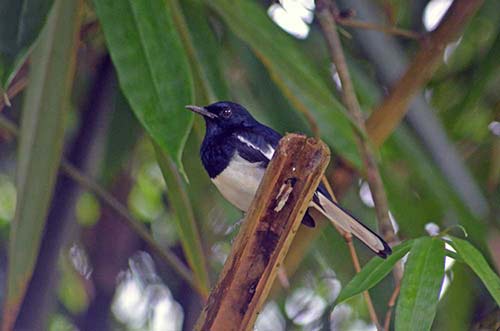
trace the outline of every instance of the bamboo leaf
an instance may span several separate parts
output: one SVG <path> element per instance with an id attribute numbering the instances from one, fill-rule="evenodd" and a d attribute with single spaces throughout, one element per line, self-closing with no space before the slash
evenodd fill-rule
<path id="1" fill-rule="evenodd" d="M 111 99 L 110 106 L 114 108 L 109 126 L 109 134 L 106 141 L 106 151 L 103 162 L 102 179 L 101 183 L 110 184 L 117 173 L 121 171 L 138 139 L 141 135 L 142 131 L 138 122 L 123 94 L 117 87 L 113 94 L 107 96 Z"/>
<path id="2" fill-rule="evenodd" d="M 466 241 L 455 237 L 452 237 L 450 244 L 453 246 L 460 256 L 472 269 L 482 281 L 499 306 L 500 304 L 500 278 L 491 268 L 482 254 L 473 245 Z"/>
<path id="3" fill-rule="evenodd" d="M 412 172 L 409 178 L 415 178 L 415 183 L 411 183 L 416 187 L 421 187 L 426 197 L 422 199 L 426 206 L 424 212 L 420 213 L 418 209 L 414 212 L 414 206 L 409 206 L 401 197 L 401 190 L 395 189 L 390 195 L 390 201 L 397 202 L 402 199 L 400 207 L 394 206 L 396 219 L 407 217 L 407 215 L 413 215 L 412 219 L 410 224 L 401 224 L 409 231 L 417 231 L 425 225 L 425 219 L 436 219 L 444 217 L 445 211 L 452 210 L 456 213 L 459 223 L 468 231 L 471 241 L 485 252 L 488 250 L 484 240 L 486 233 L 486 229 L 485 222 L 472 214 L 471 210 L 465 206 L 463 201 L 442 174 L 425 152 L 420 144 L 415 139 L 408 128 L 402 126 L 394 132 L 393 137 L 390 141 L 391 145 L 396 146 L 399 160 L 403 158 L 411 165 Z M 394 179 L 389 172 L 388 178 L 388 183 Z"/>
<path id="4" fill-rule="evenodd" d="M 473 111 L 476 107 L 480 99 L 484 96 L 487 85 L 490 80 L 495 77 L 495 73 L 500 65 L 498 61 L 498 55 L 500 51 L 500 27 L 497 27 L 496 36 L 486 54 L 481 59 L 478 64 L 472 77 L 470 87 L 467 89 L 462 101 L 458 103 L 454 109 L 448 113 L 454 113 L 453 117 L 448 117 L 453 124 L 456 119 L 466 111 Z"/>
<path id="5" fill-rule="evenodd" d="M 196 81 L 195 89 L 199 87 L 200 93 L 196 94 L 200 98 L 199 94 L 203 94 L 204 102 L 214 102 L 220 100 L 226 100 L 229 95 L 226 82 L 222 74 L 220 57 L 220 47 L 217 43 L 215 36 L 207 20 L 208 14 L 204 4 L 199 0 L 188 0 L 176 1 L 168 1 L 171 5 L 177 27 L 183 37 L 184 44 L 190 60 L 191 68 L 195 71 Z"/>
<path id="6" fill-rule="evenodd" d="M 243 41 L 237 38 L 234 34 L 230 33 L 225 37 L 221 56 L 224 63 L 224 69 L 228 77 L 232 77 L 233 73 L 237 73 L 238 79 L 231 79 L 231 92 L 234 98 L 240 101 L 247 107 L 252 110 L 252 114 L 259 120 L 266 124 L 269 124 L 280 133 L 293 132 L 302 132 L 308 135 L 312 135 L 310 129 L 297 112 L 290 112 L 293 108 L 272 80 L 267 70 L 251 50 Z M 286 117 L 286 121 L 282 120 Z"/>
<path id="7" fill-rule="evenodd" d="M 402 281 L 401 290 L 396 309 L 395 324 L 395 330 L 413 331 L 430 330 L 436 312 L 439 294 L 444 275 L 444 264 L 445 256 L 444 241 L 438 238 L 425 237 L 415 240 L 410 252 L 405 268 L 405 272 Z"/>
<path id="8" fill-rule="evenodd" d="M 17 180 L 18 196 L 15 216 L 11 228 L 9 247 L 9 256 L 7 292 L 3 323 L 4 330 L 10 330 L 15 320 L 33 270 L 37 257 L 62 151 L 65 114 L 69 107 L 69 97 L 73 78 L 77 39 L 80 19 L 81 1 L 57 0 L 40 38 L 40 42 L 33 52 L 30 80 L 26 93 L 22 115 L 17 166 Z"/>
<path id="9" fill-rule="evenodd" d="M 30 49 L 39 35 L 46 21 L 50 9 L 54 1 L 52 0 L 25 0 L 21 1 L 0 1 L 0 87 L 6 89 L 27 56 Z"/>
<path id="10" fill-rule="evenodd" d="M 337 302 L 339 303 L 357 294 L 370 289 L 378 283 L 392 270 L 394 266 L 411 248 L 414 243 L 414 240 L 409 240 L 393 248 L 393 253 L 385 259 L 383 259 L 376 257 L 372 258 L 360 272 L 354 276 L 354 278 L 343 288 L 338 297 Z"/>
<path id="11" fill-rule="evenodd" d="M 182 46 L 179 36 L 171 18 L 170 7 L 162 0 L 139 1 L 127 0 L 122 1 L 100 0 L 94 0 L 96 11 L 103 28 L 108 47 L 114 64 L 117 70 L 120 85 L 132 109 L 146 130 L 160 147 L 166 151 L 177 164 L 183 174 L 181 155 L 192 121 L 192 114 L 184 109 L 185 105 L 191 103 L 193 95 L 192 80 L 185 52 Z"/>
<path id="12" fill-rule="evenodd" d="M 206 262 L 201 240 L 190 201 L 189 200 L 183 181 L 171 158 L 169 158 L 155 143 L 154 145 L 157 159 L 167 186 L 168 197 L 175 214 L 176 225 L 183 250 L 186 256 L 189 265 L 193 272 L 200 287 L 208 291 L 210 287 Z"/>
<path id="13" fill-rule="evenodd" d="M 271 21 L 263 8 L 253 1 L 245 0 L 238 1 L 224 0 L 212 0 L 208 2 L 222 18 L 236 35 L 249 45 L 269 71 L 272 78 L 293 106 L 303 113 L 309 113 L 313 115 L 324 140 L 329 144 L 341 155 L 359 167 L 361 163 L 356 146 L 350 120 L 344 108 L 333 96 L 332 92 L 319 73 L 317 69 L 298 47 L 294 40 Z"/>

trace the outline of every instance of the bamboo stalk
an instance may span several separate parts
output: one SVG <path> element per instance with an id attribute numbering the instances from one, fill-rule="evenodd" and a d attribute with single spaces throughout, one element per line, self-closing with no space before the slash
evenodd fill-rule
<path id="1" fill-rule="evenodd" d="M 286 254 L 327 165 L 330 154 L 327 146 L 318 140 L 295 134 L 289 134 L 281 140 L 273 158 L 268 167 L 247 215 L 246 220 L 236 239 L 216 286 L 212 291 L 197 323 L 196 330 L 228 331 L 235 330 L 252 330 L 257 315 L 268 295 L 279 267 Z"/>

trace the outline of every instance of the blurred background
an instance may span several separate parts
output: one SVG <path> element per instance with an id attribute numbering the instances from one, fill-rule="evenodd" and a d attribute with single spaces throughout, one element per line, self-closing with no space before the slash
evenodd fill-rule
<path id="1" fill-rule="evenodd" d="M 179 274 L 195 265 L 203 266 L 194 283 L 214 285 L 239 229 L 242 214 L 226 202 L 212 186 L 200 163 L 198 152 L 205 128 L 200 118 L 176 122 L 175 117 L 153 129 L 147 114 L 137 114 L 137 107 L 150 101 L 133 96 L 141 88 L 127 83 L 126 76 L 149 89 L 141 63 L 137 63 L 138 71 L 117 73 L 113 64 L 124 60 L 114 53 L 109 13 L 115 10 L 117 24 L 128 17 L 108 1 L 75 1 L 72 9 L 62 0 L 40 2 L 39 11 L 49 14 L 44 32 L 16 66 L 5 92 L 11 97 L 0 105 L 0 302 L 16 302 L 20 308 L 15 330 L 192 330 L 202 307 L 199 292 Z M 349 122 L 341 115 L 340 82 L 314 15 L 315 0 L 248 1 L 237 2 L 188 0 L 167 5 L 183 51 L 162 56 L 157 72 L 181 77 L 183 65 L 190 78 L 177 86 L 169 85 L 166 108 L 184 114 L 183 105 L 192 103 L 204 105 L 217 100 L 233 100 L 246 106 L 257 119 L 281 132 L 315 133 L 315 125 L 334 153 L 326 175 L 342 204 L 373 229 L 377 226 L 370 189 L 361 174 L 361 164 Z M 459 38 L 447 45 L 439 69 L 413 99 L 406 117 L 381 147 L 377 155 L 388 198 L 393 225 L 402 240 L 437 232 L 460 225 L 495 269 L 500 268 L 500 78 L 500 1 L 488 0 L 464 26 Z M 280 276 L 256 323 L 256 331 L 303 330 L 375 330 L 361 294 L 335 306 L 336 297 L 355 272 L 343 239 L 328 225 L 313 230 L 301 228 L 287 260 L 286 274 Z M 358 98 L 367 116 L 385 97 L 425 41 L 417 37 L 435 29 L 453 0 L 357 0 L 336 2 L 345 18 L 412 32 L 404 35 L 339 24 L 339 30 Z M 498 323 L 498 308 L 482 283 L 468 267 L 447 257 L 446 271 L 433 330 L 471 330 L 492 319 Z M 394 286 L 391 276 L 370 291 L 377 313 L 383 317 Z M 32 261 L 31 272 L 19 272 L 26 296 L 7 291 L 8 265 L 14 270 L 24 261 Z M 36 107 L 65 108 L 62 124 L 56 125 L 49 112 L 34 112 Z M 60 153 L 45 152 L 52 144 L 41 145 L 51 133 L 60 146 L 63 165 L 58 172 Z M 354 242 L 363 265 L 373 256 L 365 247 Z M 124 23 L 123 48 L 135 38 Z M 33 175 L 21 184 L 15 174 L 24 171 Z M 159 163 L 159 147 L 168 150 L 168 160 Z M 13 220 L 23 216 L 33 221 L 22 227 Z M 152 18 L 142 31 L 160 28 Z M 31 146 L 39 146 L 30 157 L 23 154 Z M 184 147 L 182 163 L 174 156 Z M 12 3 L 2 0 L 0 12 Z M 171 140 L 181 147 L 169 149 Z M 62 106 L 53 100 L 69 100 Z M 169 251 L 167 258 L 157 251 Z"/>

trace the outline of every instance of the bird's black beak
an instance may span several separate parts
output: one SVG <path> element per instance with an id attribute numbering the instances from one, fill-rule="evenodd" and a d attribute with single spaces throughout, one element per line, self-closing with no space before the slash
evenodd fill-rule
<path id="1" fill-rule="evenodd" d="M 210 112 L 203 107 L 196 106 L 192 105 L 186 105 L 185 108 L 194 112 L 200 114 L 205 117 L 211 118 L 212 119 L 217 118 L 217 115 L 213 113 Z"/>

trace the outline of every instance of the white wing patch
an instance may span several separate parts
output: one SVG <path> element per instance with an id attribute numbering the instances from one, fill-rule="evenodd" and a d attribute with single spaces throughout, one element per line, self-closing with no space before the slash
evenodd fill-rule
<path id="1" fill-rule="evenodd" d="M 270 160 L 272 159 L 273 155 L 275 150 L 274 149 L 271 145 L 267 144 L 267 149 L 264 150 L 260 148 L 251 142 L 247 139 L 239 135 L 237 135 L 237 139 L 241 142 L 254 149 L 259 151 L 264 155 Z"/>

